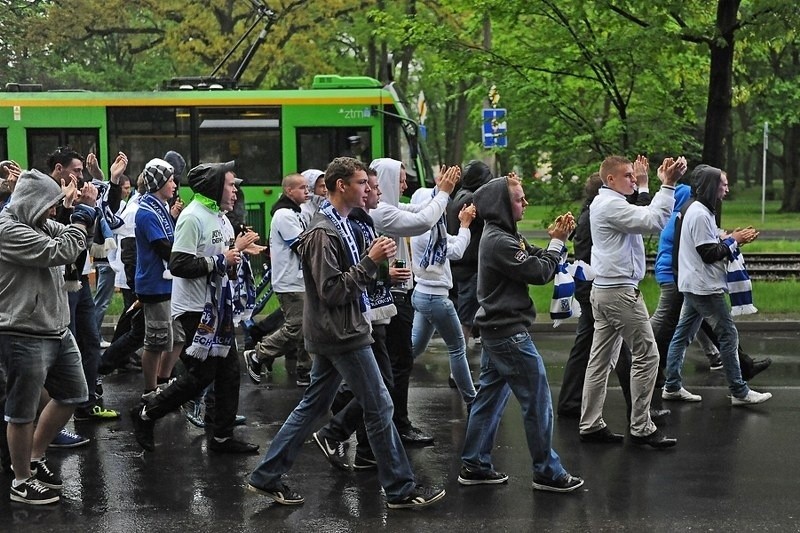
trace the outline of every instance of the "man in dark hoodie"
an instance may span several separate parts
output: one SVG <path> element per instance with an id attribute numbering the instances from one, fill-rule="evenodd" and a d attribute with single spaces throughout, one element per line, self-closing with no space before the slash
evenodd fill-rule
<path id="1" fill-rule="evenodd" d="M 301 215 L 301 205 L 309 199 L 309 193 L 306 178 L 300 174 L 292 174 L 285 176 L 282 183 L 283 193 L 271 210 L 270 236 L 271 278 L 272 288 L 276 295 L 285 318 L 280 328 L 264 338 L 256 345 L 255 350 L 246 350 L 244 355 L 249 377 L 256 385 L 261 382 L 262 361 L 270 368 L 274 359 L 282 355 L 296 355 L 297 363 L 297 386 L 307 386 L 310 382 L 311 360 L 303 345 L 303 320 L 304 290 L 303 273 L 297 251 L 300 235 L 306 228 L 305 218 Z"/>
<path id="2" fill-rule="evenodd" d="M 475 207 L 484 219 L 485 225 L 479 248 L 478 299 L 481 306 L 475 318 L 483 340 L 481 362 L 480 387 L 469 416 L 458 482 L 463 485 L 494 484 L 507 483 L 508 475 L 494 470 L 491 459 L 495 437 L 503 411 L 512 391 L 522 407 L 523 422 L 533 466 L 533 489 L 557 492 L 572 492 L 584 484 L 583 479 L 568 474 L 552 446 L 553 416 L 551 395 L 544 364 L 528 332 L 537 314 L 528 293 L 528 284 L 545 284 L 554 278 L 565 239 L 575 227 L 572 214 L 560 215 L 548 230 L 551 240 L 546 250 L 531 245 L 518 233 L 517 222 L 522 219 L 527 202 L 520 182 L 514 175 L 490 181 L 475 192 Z"/>
<path id="3" fill-rule="evenodd" d="M 681 372 L 685 350 L 698 328 L 701 320 L 705 319 L 711 326 L 719 342 L 720 355 L 731 394 L 731 404 L 737 406 L 763 403 L 772 397 L 771 393 L 760 393 L 750 389 L 742 377 L 738 356 L 738 333 L 725 297 L 728 291 L 727 272 L 728 263 L 738 255 L 740 246 L 751 242 L 757 238 L 758 232 L 751 227 L 737 230 L 729 234 L 720 232 L 715 219 L 716 205 L 722 201 L 729 191 L 727 176 L 720 169 L 706 165 L 700 165 L 694 169 L 692 178 L 692 201 L 685 210 L 679 225 L 676 224 L 675 251 L 678 261 L 678 289 L 684 296 L 682 311 L 668 351 L 665 388 L 662 397 L 668 399 L 700 401 L 701 396 L 692 394 L 682 387 Z"/>
<path id="4" fill-rule="evenodd" d="M 234 172 L 235 165 L 233 161 L 226 163 L 200 164 L 188 173 L 188 184 L 196 194 L 179 218 L 176 226 L 169 264 L 169 269 L 173 276 L 171 307 L 171 317 L 177 321 L 186 341 L 181 355 L 186 371 L 158 394 L 130 411 L 137 442 L 147 451 L 154 451 L 154 426 L 156 420 L 177 409 L 184 403 L 195 398 L 214 381 L 215 401 L 213 413 L 206 416 L 208 450 L 219 453 L 256 453 L 259 446 L 235 439 L 233 434 L 239 398 L 240 368 L 233 333 L 232 283 L 238 283 L 236 269 L 242 260 L 241 255 L 260 237 L 254 232 L 247 232 L 235 237 L 234 230 L 225 213 L 233 208 L 236 197 L 236 187 L 240 182 Z"/>
<path id="5" fill-rule="evenodd" d="M 457 312 L 462 328 L 465 341 L 468 345 L 474 322 L 475 315 L 479 307 L 477 296 L 478 250 L 484 226 L 483 219 L 479 212 L 469 228 L 471 235 L 470 243 L 461 259 L 450 262 L 454 286 L 457 292 Z M 458 216 L 462 208 L 473 203 L 474 192 L 493 178 L 491 171 L 487 165 L 481 161 L 472 161 L 465 166 L 462 175 L 461 186 L 448 206 L 446 212 L 448 234 L 454 235 L 458 233 L 461 223 Z"/>
<path id="6" fill-rule="evenodd" d="M 48 467 L 45 451 L 48 445 L 70 418 L 76 406 L 87 400 L 88 390 L 81 363 L 81 356 L 74 337 L 69 328 L 70 314 L 61 266 L 73 263 L 87 248 L 87 228 L 94 223 L 95 210 L 85 205 L 77 206 L 71 216 L 72 223 L 65 226 L 51 219 L 67 193 L 69 206 L 76 193 L 76 180 L 63 190 L 51 177 L 35 170 L 22 173 L 15 190 L 14 201 L 0 216 L 0 299 L 4 304 L 0 309 L 0 361 L 7 376 L 7 398 L 3 415 L 8 425 L 7 436 L 14 473 L 10 496 L 12 501 L 37 505 L 58 502 L 62 481 Z M 44 387 L 51 399 L 42 411 L 34 428 L 41 393 Z M 96 200 L 96 189 L 90 187 L 83 190 L 84 200 L 91 204 Z"/>

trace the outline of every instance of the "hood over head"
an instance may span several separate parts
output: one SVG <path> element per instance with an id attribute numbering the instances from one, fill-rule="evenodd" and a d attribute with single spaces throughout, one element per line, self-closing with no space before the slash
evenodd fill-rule
<path id="1" fill-rule="evenodd" d="M 317 180 L 321 177 L 324 176 L 324 172 L 318 169 L 308 169 L 300 173 L 306 180 L 307 185 L 310 193 L 314 195 L 314 191 Z"/>
<path id="2" fill-rule="evenodd" d="M 376 171 L 378 179 L 378 184 L 382 194 L 381 201 L 394 206 L 398 206 L 400 198 L 400 179 L 401 162 L 390 158 L 379 158 L 372 161 L 369 166 Z"/>
<path id="3" fill-rule="evenodd" d="M 502 228 L 515 234 L 517 233 L 517 225 L 512 216 L 511 201 L 508 186 L 508 179 L 504 177 L 493 179 L 475 191 L 473 200 L 476 207 L 477 211 L 487 224 L 493 223 L 502 227 Z"/>
<path id="4" fill-rule="evenodd" d="M 49 209 L 64 198 L 61 188 L 52 177 L 34 169 L 23 172 L 20 176 L 13 193 L 13 201 L 6 210 L 20 222 L 31 227 L 41 226 Z"/>
<path id="5" fill-rule="evenodd" d="M 432 193 L 433 189 L 429 188 L 418 188 L 412 195 L 410 202 L 410 204 L 424 204 L 432 198 Z"/>
<path id="6" fill-rule="evenodd" d="M 217 202 L 221 201 L 224 184 L 225 176 L 227 172 L 235 172 L 235 160 L 223 163 L 206 163 L 198 165 L 190 170 L 187 177 L 189 185 L 195 193 L 198 193 Z M 242 183 L 242 179 L 236 178 L 235 185 L 238 186 Z"/>
<path id="7" fill-rule="evenodd" d="M 718 192 L 722 171 L 718 168 L 703 164 L 700 164 L 692 171 L 691 182 L 692 197 L 706 206 L 712 213 L 715 212 L 718 199 Z"/>
<path id="8" fill-rule="evenodd" d="M 477 160 L 472 160 L 464 167 L 461 180 L 461 188 L 474 192 L 483 185 L 489 182 L 493 177 L 490 168 L 484 162 Z"/>

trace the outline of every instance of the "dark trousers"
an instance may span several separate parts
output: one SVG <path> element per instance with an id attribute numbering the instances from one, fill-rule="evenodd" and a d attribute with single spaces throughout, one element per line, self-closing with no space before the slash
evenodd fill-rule
<path id="1" fill-rule="evenodd" d="M 122 314 L 119 318 L 111 344 L 102 355 L 98 371 L 102 375 L 106 375 L 123 366 L 127 363 L 134 352 L 143 346 L 145 333 L 144 309 L 140 308 Z"/>
<path id="2" fill-rule="evenodd" d="M 393 293 L 395 304 L 398 314 L 393 317 L 386 329 L 386 344 L 392 370 L 393 386 L 389 390 L 394 406 L 394 412 L 393 419 L 398 432 L 403 433 L 413 426 L 408 416 L 408 397 L 410 376 L 413 366 L 413 360 L 411 336 L 414 312 L 411 303 L 411 291 L 407 293 Z"/>
<path id="3" fill-rule="evenodd" d="M 95 307 L 88 276 L 81 276 L 81 287 L 78 292 L 68 292 L 68 300 L 70 311 L 70 329 L 75 337 L 81 356 L 84 373 L 89 392 L 89 399 L 87 403 L 78 407 L 91 409 L 96 403 L 95 389 L 100 359 L 100 335 L 95 316 Z"/>
<path id="4" fill-rule="evenodd" d="M 580 416 L 584 381 L 594 334 L 594 317 L 589 298 L 590 291 L 586 291 L 586 295 L 576 290 L 576 299 L 579 303 L 581 310 L 581 315 L 578 320 L 575 340 L 566 364 L 557 406 L 558 415 L 571 416 Z M 631 357 L 630 349 L 623 342 L 615 369 L 626 403 L 628 416 L 630 415 L 631 407 L 630 379 Z"/>
<path id="5" fill-rule="evenodd" d="M 206 432 L 216 437 L 223 438 L 232 436 L 239 399 L 240 377 L 240 364 L 235 342 L 226 357 L 208 357 L 203 361 L 186 355 L 186 346 L 181 355 L 181 360 L 186 370 L 174 382 L 148 402 L 146 409 L 147 416 L 151 419 L 156 420 L 177 409 L 184 403 L 195 398 L 214 381 L 215 396 L 212 409 L 214 414 L 207 416 Z M 193 313 L 182 314 L 178 319 L 186 335 L 186 344 L 189 345 L 200 321 L 201 313 Z"/>
<path id="6" fill-rule="evenodd" d="M 348 388 L 340 388 L 332 406 L 333 417 L 326 426 L 319 430 L 320 435 L 332 440 L 341 441 L 347 440 L 354 431 L 357 436 L 357 453 L 362 456 L 372 457 L 372 452 L 368 440 L 362 407 Z M 372 334 L 374 341 L 371 347 L 383 381 L 390 391 L 392 387 L 392 371 L 388 353 L 386 347 L 386 325 L 374 325 Z"/>

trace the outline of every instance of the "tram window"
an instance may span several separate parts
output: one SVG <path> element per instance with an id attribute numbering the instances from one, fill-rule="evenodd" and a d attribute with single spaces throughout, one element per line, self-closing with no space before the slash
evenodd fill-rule
<path id="1" fill-rule="evenodd" d="M 236 160 L 238 176 L 243 179 L 246 185 L 280 185 L 283 176 L 281 154 L 280 107 L 264 107 L 262 108 L 207 108 L 199 109 L 197 118 L 198 130 L 198 145 L 201 162 L 220 162 Z"/>
<path id="2" fill-rule="evenodd" d="M 7 132 L 6 129 L 0 129 L 0 160 L 7 160 L 8 158 Z"/>
<path id="3" fill-rule="evenodd" d="M 34 168 L 46 173 L 50 171 L 46 163 L 47 157 L 59 147 L 68 146 L 85 157 L 89 153 L 94 153 L 100 157 L 99 148 L 99 131 L 95 129 L 63 128 L 59 129 L 48 129 L 28 128 L 27 133 L 27 139 L 28 161 L 29 167 Z M 84 177 L 89 178 L 86 172 Z"/>
<path id="4" fill-rule="evenodd" d="M 191 145 L 190 141 L 191 123 L 190 108 L 160 107 L 109 107 L 107 111 L 110 157 L 120 151 L 124 152 L 128 158 L 128 168 L 126 173 L 133 178 L 141 172 L 148 161 L 157 157 L 163 157 L 170 149 L 179 153 L 187 160 L 187 165 L 191 165 Z"/>
<path id="5" fill-rule="evenodd" d="M 324 171 L 329 163 L 336 157 L 344 156 L 355 157 L 368 165 L 372 160 L 371 141 L 371 128 L 347 128 L 327 127 L 307 128 L 297 128 L 297 167 L 299 171 L 311 168 L 315 168 Z"/>

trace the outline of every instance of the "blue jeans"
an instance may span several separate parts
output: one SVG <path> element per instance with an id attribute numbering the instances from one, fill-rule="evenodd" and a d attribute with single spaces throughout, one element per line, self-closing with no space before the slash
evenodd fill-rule
<path id="1" fill-rule="evenodd" d="M 392 421 L 393 406 L 370 347 L 366 346 L 353 351 L 332 355 L 314 354 L 311 372 L 311 382 L 299 404 L 289 416 L 274 438 L 262 461 L 250 475 L 250 482 L 259 487 L 268 489 L 280 486 L 282 474 L 288 472 L 319 418 L 328 414 L 342 379 L 346 381 L 363 410 L 368 438 L 377 461 L 378 479 L 386 494 L 387 500 L 394 501 L 406 497 L 415 488 L 415 478 L 399 436 Z"/>
<path id="2" fill-rule="evenodd" d="M 81 356 L 84 374 L 89 391 L 89 401 L 85 404 L 78 407 L 91 408 L 96 404 L 95 387 L 101 355 L 100 348 L 100 337 L 95 318 L 95 309 L 88 278 L 87 276 L 81 276 L 81 289 L 77 292 L 68 292 L 68 299 L 71 320 L 70 329 L 75 337 Z"/>
<path id="3" fill-rule="evenodd" d="M 665 390 L 672 392 L 678 391 L 682 386 L 681 370 L 683 365 L 686 348 L 696 333 L 704 319 L 710 324 L 718 339 L 720 355 L 731 394 L 738 398 L 742 398 L 748 394 L 749 388 L 742 377 L 738 356 L 738 333 L 728 307 L 725 294 L 698 295 L 684 292 L 684 300 L 680 318 L 670 345 L 667 357 Z"/>
<path id="4" fill-rule="evenodd" d="M 112 267 L 107 264 L 95 266 L 96 273 L 97 285 L 93 300 L 95 305 L 95 319 L 97 326 L 97 330 L 101 331 L 104 317 L 115 290 L 115 280 L 116 274 Z"/>
<path id="5" fill-rule="evenodd" d="M 465 403 L 469 404 L 475 399 L 476 393 L 466 356 L 466 345 L 462 330 L 455 307 L 452 302 L 447 296 L 428 294 L 415 290 L 412 296 L 412 304 L 415 311 L 412 329 L 412 354 L 415 359 L 425 351 L 433 334 L 434 330 L 438 331 L 448 347 L 451 373 Z"/>
<path id="6" fill-rule="evenodd" d="M 462 458 L 462 463 L 470 469 L 488 471 L 493 469 L 491 454 L 501 417 L 512 391 L 520 404 L 523 416 L 523 423 L 535 477 L 556 480 L 564 476 L 566 472 L 557 454 L 552 448 L 553 416 L 551 395 L 543 362 L 535 347 L 529 334 L 525 331 L 504 339 L 483 339 L 481 363 L 480 387 L 469 416 Z"/>

